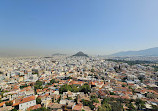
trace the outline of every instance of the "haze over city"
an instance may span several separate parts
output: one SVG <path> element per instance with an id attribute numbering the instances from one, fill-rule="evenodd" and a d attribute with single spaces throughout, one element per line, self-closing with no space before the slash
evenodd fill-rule
<path id="1" fill-rule="evenodd" d="M 116 1 L 112 0 L 108 1 L 104 0 L 81 0 L 77 1 L 71 0 L 66 0 L 62 1 L 56 0 L 50 0 L 46 1 L 40 0 L 27 0 L 23 1 L 19 0 L 13 1 L 9 0 L 0 1 L 0 35 L 1 39 L 0 48 L 0 54 L 33 55 L 50 55 L 54 53 L 74 54 L 79 51 L 82 51 L 88 54 L 93 55 L 107 55 L 115 53 L 120 51 L 139 50 L 150 48 L 158 46 L 158 31 L 157 33 L 158 25 L 158 13 L 157 15 L 158 7 L 157 8 L 158 0 L 152 0 L 152 2 L 148 0 L 130 0 L 132 1 L 122 0 Z"/>
<path id="2" fill-rule="evenodd" d="M 0 0 L 0 111 L 158 111 L 158 26 L 158 0 Z"/>

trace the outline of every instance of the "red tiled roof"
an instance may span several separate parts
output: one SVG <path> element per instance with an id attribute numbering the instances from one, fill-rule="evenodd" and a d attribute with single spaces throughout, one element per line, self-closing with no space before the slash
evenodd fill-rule
<path id="1" fill-rule="evenodd" d="M 72 84 L 76 84 L 80 85 L 84 83 L 85 82 L 79 81 L 73 81 Z"/>
<path id="2" fill-rule="evenodd" d="M 6 102 L 1 102 L 0 105 L 0 107 L 4 105 L 5 103 Z"/>
<path id="3" fill-rule="evenodd" d="M 109 95 L 109 97 L 114 98 L 120 98 L 120 96 L 114 95 Z"/>
<path id="4" fill-rule="evenodd" d="M 73 108 L 73 110 L 77 110 L 78 111 L 82 110 L 82 105 L 75 105 Z"/>
<path id="5" fill-rule="evenodd" d="M 40 104 L 32 106 L 27 109 L 28 111 L 33 110 L 40 108 L 41 108 L 41 105 Z"/>
<path id="6" fill-rule="evenodd" d="M 35 96 L 29 96 L 31 97 L 23 98 L 19 104 L 20 104 L 31 101 L 35 100 Z"/>

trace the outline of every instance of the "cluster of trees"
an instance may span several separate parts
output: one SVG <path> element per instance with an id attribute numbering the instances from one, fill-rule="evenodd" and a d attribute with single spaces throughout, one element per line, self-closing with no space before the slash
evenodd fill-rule
<path id="1" fill-rule="evenodd" d="M 66 85 L 61 86 L 59 90 L 60 94 L 63 94 L 61 93 L 69 91 L 74 92 L 84 92 L 85 94 L 92 91 L 91 90 L 91 89 L 89 85 L 87 84 L 82 85 L 84 86 L 78 87 L 74 85 L 70 85 L 64 84 Z"/>
<path id="2" fill-rule="evenodd" d="M 2 95 L 6 92 L 10 92 L 6 90 L 4 90 L 0 88 L 0 97 L 1 95 L 3 99 L 4 96 Z M 0 99 L 0 101 L 1 101 L 1 100 Z"/>
<path id="3" fill-rule="evenodd" d="M 55 83 L 59 83 L 59 81 L 57 81 L 54 79 L 53 78 L 50 82 L 50 83 L 47 84 L 50 85 L 51 85 Z"/>
<path id="4" fill-rule="evenodd" d="M 158 111 L 158 106 L 154 105 L 152 105 L 152 109 L 156 111 Z"/>
<path id="5" fill-rule="evenodd" d="M 7 102 L 5 103 L 6 105 L 7 106 L 12 106 L 13 104 L 13 102 L 9 101 L 11 102 Z"/>
<path id="6" fill-rule="evenodd" d="M 36 103 L 39 104 L 41 104 L 42 100 L 41 102 L 41 98 L 37 97 L 36 99 Z"/>
<path id="7" fill-rule="evenodd" d="M 102 104 L 98 109 L 98 111 L 122 111 L 123 109 L 123 107 L 120 101 L 118 100 L 116 100 L 112 98 L 104 98 L 102 102 Z"/>
<path id="8" fill-rule="evenodd" d="M 145 107 L 145 102 L 140 99 L 135 99 L 137 100 L 130 99 L 132 100 L 117 98 L 119 99 L 109 98 L 104 98 L 102 102 L 101 108 L 100 106 L 98 109 L 98 111 L 123 111 L 123 104 L 122 106 L 123 102 L 128 108 L 128 111 L 132 111 L 143 110 Z"/>
<path id="9" fill-rule="evenodd" d="M 109 91 L 110 95 L 117 95 L 113 92 Z"/>
<path id="10" fill-rule="evenodd" d="M 92 103 L 99 103 L 98 98 L 96 95 L 92 95 L 90 98 Z"/>
<path id="11" fill-rule="evenodd" d="M 42 89 L 43 87 L 42 88 L 43 82 L 38 80 L 38 82 L 37 80 L 34 86 L 35 91 L 37 89 Z"/>
<path id="12" fill-rule="evenodd" d="M 101 104 L 103 105 L 98 107 L 98 111 L 113 111 L 111 109 L 111 105 L 107 103 L 103 103 L 105 104 Z"/>
<path id="13" fill-rule="evenodd" d="M 68 77 L 65 78 L 67 79 L 72 79 L 72 77 L 70 76 Z"/>
<path id="14" fill-rule="evenodd" d="M 142 83 L 145 79 L 145 76 L 139 76 L 138 78 Z"/>
<path id="15" fill-rule="evenodd" d="M 19 111 L 17 109 L 13 109 L 10 111 Z"/>
<path id="16" fill-rule="evenodd" d="M 32 74 L 39 74 L 38 69 L 32 69 Z"/>
<path id="17" fill-rule="evenodd" d="M 92 111 L 95 107 L 93 104 L 93 102 L 82 99 L 83 100 L 81 100 L 84 106 L 89 106 L 91 109 Z"/>
<path id="18" fill-rule="evenodd" d="M 119 68 L 118 66 L 116 66 L 114 68 L 117 73 L 120 73 L 122 70 L 119 64 Z"/>
<path id="19" fill-rule="evenodd" d="M 0 87 L 0 94 L 3 98 L 3 93 L 4 93 Z M 1 98 L 0 101 L 1 102 L 2 102 Z"/>
<path id="20" fill-rule="evenodd" d="M 0 74 L 3 74 L 2 70 L 1 72 L 0 70 Z"/>
<path id="21" fill-rule="evenodd" d="M 154 65 L 151 67 L 153 67 L 155 72 L 157 72 L 158 70 L 158 66 Z"/>
<path id="22" fill-rule="evenodd" d="M 94 73 L 96 71 L 93 69 L 91 69 L 91 72 Z"/>
<path id="23" fill-rule="evenodd" d="M 26 87 L 28 87 L 28 85 L 26 84 L 21 86 L 20 85 L 20 89 L 22 89 Z"/>
<path id="24" fill-rule="evenodd" d="M 136 99 L 135 101 L 136 107 L 137 105 L 137 110 L 143 110 L 141 109 L 145 108 L 145 102 L 140 99 Z"/>
<path id="25" fill-rule="evenodd" d="M 91 90 L 90 86 L 86 83 L 84 85 L 79 88 L 80 93 L 81 92 L 84 92 L 86 94 L 90 92 L 91 92 Z"/>
<path id="26" fill-rule="evenodd" d="M 66 84 L 62 86 L 59 88 L 59 93 L 62 94 L 64 92 L 70 91 L 73 92 L 78 92 L 79 90 L 79 88 L 75 87 L 77 86 L 71 85 Z"/>
<path id="27" fill-rule="evenodd" d="M 83 100 L 81 100 L 84 106 L 89 106 L 91 109 L 92 110 L 96 107 L 92 104 L 95 103 L 99 103 L 98 98 L 96 95 L 92 95 L 90 98 L 90 101 L 82 99 Z"/>

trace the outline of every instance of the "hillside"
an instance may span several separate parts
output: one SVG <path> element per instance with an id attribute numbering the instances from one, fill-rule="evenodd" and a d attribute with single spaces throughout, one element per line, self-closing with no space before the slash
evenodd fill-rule
<path id="1" fill-rule="evenodd" d="M 154 47 L 156 48 L 152 48 L 138 51 L 131 51 L 119 52 L 111 55 L 114 56 L 158 56 L 158 47 Z"/>
<path id="2" fill-rule="evenodd" d="M 83 53 L 84 52 L 79 51 L 81 52 L 79 52 L 72 56 L 83 56 L 88 57 L 88 55 Z"/>

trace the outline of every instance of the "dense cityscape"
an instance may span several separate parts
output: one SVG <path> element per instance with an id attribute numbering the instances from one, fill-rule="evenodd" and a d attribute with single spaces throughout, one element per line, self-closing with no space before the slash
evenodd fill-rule
<path id="1" fill-rule="evenodd" d="M 26 111 L 24 110 L 31 111 L 134 111 L 145 110 L 158 111 L 158 73 L 155 69 L 157 63 L 150 63 L 130 64 L 121 61 L 117 61 L 114 59 L 106 59 L 102 57 L 89 57 L 80 52 L 75 55 L 71 56 L 60 55 L 56 55 L 49 57 L 15 57 L 1 58 L 0 61 L 0 111 Z"/>
<path id="2" fill-rule="evenodd" d="M 0 111 L 158 111 L 158 0 L 0 0 Z"/>

